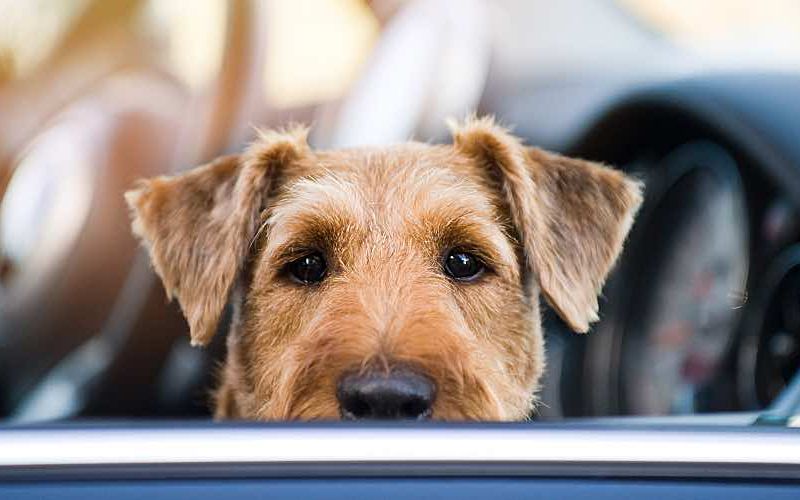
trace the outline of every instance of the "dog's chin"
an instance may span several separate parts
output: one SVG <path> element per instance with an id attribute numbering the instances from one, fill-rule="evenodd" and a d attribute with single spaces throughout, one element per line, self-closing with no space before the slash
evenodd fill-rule
<path id="1" fill-rule="evenodd" d="M 350 422 L 367 421 L 415 421 L 419 422 L 432 421 L 461 422 L 492 421 L 506 420 L 499 409 L 494 404 L 472 404 L 468 407 L 445 404 L 441 405 L 434 405 L 430 412 L 422 416 L 414 418 L 356 418 L 341 409 L 335 401 L 335 397 L 327 395 L 319 398 L 298 399 L 289 407 L 280 412 L 270 411 L 259 412 L 258 419 L 273 421 L 346 421 Z"/>
<path id="2" fill-rule="evenodd" d="M 280 389 L 261 405 L 256 418 L 263 420 L 308 421 L 349 421 L 372 420 L 440 421 L 459 422 L 520 420 L 525 419 L 527 412 L 525 408 L 505 407 L 491 387 L 484 383 L 469 384 L 469 388 L 463 386 L 457 391 L 441 391 L 442 383 L 438 384 L 439 390 L 435 401 L 430 410 L 419 416 L 366 418 L 357 418 L 343 409 L 331 382 L 318 381 L 315 383 L 296 381 Z"/>
<path id="3" fill-rule="evenodd" d="M 283 418 L 270 418 L 266 420 L 295 421 L 299 422 L 308 421 L 334 422 L 338 421 L 345 422 L 391 422 L 395 421 L 410 422 L 434 422 L 438 421 L 447 422 L 461 422 L 494 421 L 498 419 L 490 418 L 477 418 L 471 417 L 460 411 L 450 412 L 447 415 L 443 414 L 438 414 L 434 411 L 424 417 L 410 418 L 354 418 L 353 416 L 339 410 L 333 411 L 319 411 L 314 411 L 294 413 Z"/>
<path id="4" fill-rule="evenodd" d="M 290 405 L 279 405 L 272 401 L 263 403 L 254 416 L 255 419 L 265 421 L 348 421 L 352 422 L 363 421 L 390 421 L 394 420 L 417 421 L 489 421 L 500 420 L 496 409 L 489 406 L 472 405 L 468 408 L 458 407 L 451 405 L 434 405 L 430 412 L 420 417 L 414 418 L 357 418 L 342 409 L 336 399 L 335 395 L 326 393 L 316 396 L 292 399 Z"/>

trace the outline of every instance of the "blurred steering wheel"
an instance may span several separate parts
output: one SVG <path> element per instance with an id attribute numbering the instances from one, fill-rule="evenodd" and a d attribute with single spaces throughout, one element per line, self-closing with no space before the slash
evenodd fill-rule
<path id="1" fill-rule="evenodd" d="M 195 16 L 189 19 L 171 2 L 156 0 L 112 2 L 89 1 L 64 30 L 64 35 L 39 72 L 0 88 L 4 114 L 0 121 L 0 130 L 9 132 L 0 143 L 0 284 L 0 414 L 24 421 L 70 417 L 89 411 L 93 414 L 156 413 L 163 410 L 165 397 L 159 377 L 178 337 L 182 338 L 186 327 L 176 307 L 169 307 L 145 257 L 130 234 L 128 213 L 122 195 L 137 179 L 171 172 L 204 162 L 244 139 L 261 87 L 262 8 L 255 2 L 208 3 L 193 7 Z M 179 56 L 207 56 L 204 75 L 182 74 Z M 192 39 L 204 43 L 202 50 L 184 45 Z M 150 27 L 164 39 L 154 39 L 146 28 Z M 192 378 L 172 376 L 173 384 Z"/>

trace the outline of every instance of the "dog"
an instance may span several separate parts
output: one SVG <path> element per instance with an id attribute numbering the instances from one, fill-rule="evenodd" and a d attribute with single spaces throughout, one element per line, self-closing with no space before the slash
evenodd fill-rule
<path id="1" fill-rule="evenodd" d="M 598 318 L 598 295 L 621 250 L 642 199 L 642 183 L 606 166 L 529 147 L 490 118 L 472 118 L 450 125 L 453 144 L 437 145 L 413 142 L 382 148 L 315 151 L 309 147 L 304 126 L 265 132 L 241 155 L 225 156 L 181 175 L 144 180 L 125 195 L 132 212 L 134 233 L 142 240 L 170 298 L 176 297 L 189 324 L 191 344 L 205 346 L 216 332 L 222 311 L 230 301 L 233 311 L 225 359 L 214 396 L 214 417 L 263 420 L 368 419 L 521 420 L 531 416 L 545 363 L 539 299 L 543 297 L 572 330 L 585 333 Z"/>

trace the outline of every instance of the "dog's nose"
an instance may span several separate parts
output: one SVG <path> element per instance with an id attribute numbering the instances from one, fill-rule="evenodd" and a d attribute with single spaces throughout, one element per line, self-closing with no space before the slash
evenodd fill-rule
<path id="1" fill-rule="evenodd" d="M 387 375 L 371 374 L 353 374 L 344 376 L 338 384 L 337 393 L 341 414 L 344 419 L 425 419 L 430 417 L 435 396 L 435 385 L 426 377 L 410 371 L 404 370 L 391 372 Z"/>

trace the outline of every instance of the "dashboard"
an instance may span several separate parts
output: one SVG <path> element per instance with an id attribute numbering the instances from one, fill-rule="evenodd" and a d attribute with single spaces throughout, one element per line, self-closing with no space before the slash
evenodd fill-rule
<path id="1" fill-rule="evenodd" d="M 729 73 L 641 86 L 598 107 L 586 128 L 574 136 L 566 148 L 570 154 L 617 165 L 643 179 L 646 185 L 646 199 L 618 266 L 605 290 L 600 322 L 587 337 L 572 336 L 549 314 L 551 352 L 554 386 L 546 390 L 550 408 L 547 416 L 651 415 L 686 414 L 755 409 L 767 406 L 800 368 L 800 333 L 794 318 L 797 309 L 795 245 L 800 237 L 800 149 L 795 138 L 800 128 L 800 87 L 797 76 Z"/>

